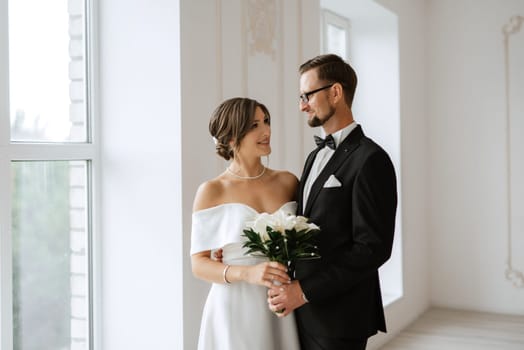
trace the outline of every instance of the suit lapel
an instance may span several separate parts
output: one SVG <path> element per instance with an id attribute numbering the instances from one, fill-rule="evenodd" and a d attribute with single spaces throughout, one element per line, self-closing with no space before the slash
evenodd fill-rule
<path id="1" fill-rule="evenodd" d="M 317 148 L 311 152 L 308 157 L 305 163 L 301 178 L 299 184 L 298 196 L 297 201 L 298 203 L 297 214 L 301 214 L 303 211 L 303 200 L 304 188 L 306 181 L 307 178 L 311 170 L 316 155 L 320 149 L 318 148 Z"/>
<path id="2" fill-rule="evenodd" d="M 304 216 L 309 216 L 313 204 L 327 179 L 339 168 L 359 145 L 361 139 L 364 135 L 360 126 L 357 126 L 343 141 L 337 148 L 335 152 L 313 184 L 308 198 L 306 207 L 304 211 Z M 303 175 L 301 181 L 300 187 L 303 194 L 303 186 L 307 177 Z M 313 162 L 311 159 L 308 170 L 308 175 Z"/>

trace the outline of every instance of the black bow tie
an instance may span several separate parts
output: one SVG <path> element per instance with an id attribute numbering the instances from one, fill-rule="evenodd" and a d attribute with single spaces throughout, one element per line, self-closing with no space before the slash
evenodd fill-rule
<path id="1" fill-rule="evenodd" d="M 335 140 L 334 139 L 332 135 L 330 134 L 324 139 L 315 135 L 314 136 L 315 142 L 319 149 L 320 148 L 321 149 L 327 146 L 333 150 L 337 149 L 336 148 Z"/>

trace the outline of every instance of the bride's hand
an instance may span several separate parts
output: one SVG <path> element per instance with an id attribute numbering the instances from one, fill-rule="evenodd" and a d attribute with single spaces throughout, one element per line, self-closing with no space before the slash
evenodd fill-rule
<path id="1" fill-rule="evenodd" d="M 282 284 L 290 282 L 290 278 L 287 274 L 287 268 L 283 265 L 279 263 L 275 262 L 265 262 L 252 266 L 248 266 L 244 271 L 243 280 L 249 283 L 254 284 L 262 285 L 270 288 L 277 282 Z"/>
<path id="2" fill-rule="evenodd" d="M 219 262 L 223 262 L 223 250 L 221 247 L 213 252 L 211 257 L 213 261 L 214 260 Z"/>

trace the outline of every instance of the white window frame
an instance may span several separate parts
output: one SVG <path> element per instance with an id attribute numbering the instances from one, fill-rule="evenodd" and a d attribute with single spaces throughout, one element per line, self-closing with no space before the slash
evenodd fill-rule
<path id="1" fill-rule="evenodd" d="M 0 195 L 0 324 L 0 350 L 13 350 L 12 251 L 11 228 L 11 200 L 12 186 L 11 161 L 71 161 L 78 160 L 87 162 L 87 181 L 88 233 L 89 327 L 87 332 L 89 349 L 100 348 L 99 329 L 100 320 L 99 295 L 99 259 L 98 238 L 99 226 L 98 212 L 99 204 L 100 154 L 98 125 L 97 118 L 99 114 L 96 93 L 98 51 L 95 45 L 97 35 L 96 24 L 97 5 L 95 0 L 84 0 L 85 57 L 86 63 L 86 123 L 87 141 L 83 143 L 53 143 L 11 142 L 10 136 L 9 79 L 8 7 L 8 0 L 0 0 Z"/>
<path id="2" fill-rule="evenodd" d="M 328 40 L 327 36 L 329 31 L 327 29 L 328 25 L 334 26 L 340 28 L 346 32 L 346 56 L 350 55 L 350 44 L 349 39 L 351 27 L 349 19 L 341 16 L 331 11 L 326 9 L 321 9 L 321 49 L 323 53 L 330 53 L 327 46 Z M 342 58 L 347 59 L 347 57 Z"/>

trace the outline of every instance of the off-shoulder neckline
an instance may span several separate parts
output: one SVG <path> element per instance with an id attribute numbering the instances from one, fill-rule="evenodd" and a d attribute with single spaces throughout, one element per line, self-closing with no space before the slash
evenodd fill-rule
<path id="1" fill-rule="evenodd" d="M 241 206 L 246 208 L 258 214 L 262 213 L 258 211 L 249 205 L 244 203 L 238 202 L 230 202 L 228 203 L 224 203 L 214 206 L 207 208 L 201 209 L 193 212 L 193 214 L 201 213 L 211 211 L 230 206 Z M 286 206 L 290 204 L 293 204 L 297 202 L 295 201 L 291 201 L 287 202 L 282 205 L 272 213 L 269 214 L 273 214 L 277 212 Z"/>

